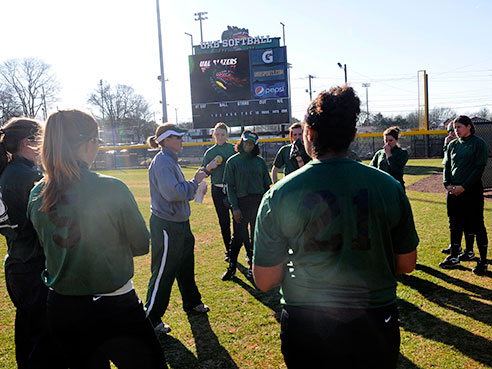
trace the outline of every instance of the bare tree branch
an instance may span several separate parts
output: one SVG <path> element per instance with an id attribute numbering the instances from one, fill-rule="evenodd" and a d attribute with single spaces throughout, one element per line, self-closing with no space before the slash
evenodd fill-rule
<path id="1" fill-rule="evenodd" d="M 23 114 L 34 119 L 45 104 L 49 106 L 57 101 L 56 96 L 59 90 L 59 85 L 51 71 L 51 66 L 36 58 L 27 58 L 25 59 L 13 59 L 5 61 L 0 67 L 0 81 L 12 89 L 15 93 L 15 97 L 18 101 L 20 106 L 22 106 Z"/>

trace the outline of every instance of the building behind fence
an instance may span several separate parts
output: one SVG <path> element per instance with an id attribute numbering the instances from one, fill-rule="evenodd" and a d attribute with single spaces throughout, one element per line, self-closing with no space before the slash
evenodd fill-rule
<path id="1" fill-rule="evenodd" d="M 138 145 L 134 146 L 102 147 L 93 166 L 95 170 L 143 168 L 148 167 L 157 150 L 151 149 L 146 145 Z M 400 146 L 408 151 L 410 158 L 443 158 L 443 142 L 448 132 L 444 130 L 422 132 L 418 131 L 403 132 L 399 140 Z M 352 144 L 351 149 L 359 154 L 362 160 L 370 160 L 376 151 L 383 147 L 383 136 L 381 132 L 373 134 L 359 134 Z M 199 166 L 205 152 L 214 142 L 185 142 L 183 146 L 183 150 L 179 155 L 179 163 L 183 166 Z M 484 188 L 492 188 L 492 122 L 475 122 L 476 134 L 484 139 L 489 147 L 489 156 L 488 163 L 483 176 Z M 277 138 L 275 139 L 261 139 L 259 143 L 261 154 L 268 164 L 271 165 L 280 147 L 288 143 L 288 138 Z"/>

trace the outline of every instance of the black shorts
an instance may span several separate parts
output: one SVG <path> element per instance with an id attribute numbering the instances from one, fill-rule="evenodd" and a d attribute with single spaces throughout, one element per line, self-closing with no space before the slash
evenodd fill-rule
<path id="1" fill-rule="evenodd" d="M 282 351 L 288 368 L 379 368 L 396 368 L 399 351 L 400 339 L 398 319 L 398 311 L 395 303 L 386 307 L 374 309 L 362 309 L 332 308 L 309 306 L 285 306 L 282 312 L 281 321 L 281 329 Z"/>

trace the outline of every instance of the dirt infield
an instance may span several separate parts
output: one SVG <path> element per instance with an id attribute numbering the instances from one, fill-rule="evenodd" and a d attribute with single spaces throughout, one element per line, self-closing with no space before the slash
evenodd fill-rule
<path id="1" fill-rule="evenodd" d="M 411 185 L 406 188 L 408 190 L 429 193 L 445 193 L 442 181 L 442 173 L 436 173 L 429 176 Z M 487 201 L 492 201 L 492 190 L 484 191 L 484 199 Z"/>

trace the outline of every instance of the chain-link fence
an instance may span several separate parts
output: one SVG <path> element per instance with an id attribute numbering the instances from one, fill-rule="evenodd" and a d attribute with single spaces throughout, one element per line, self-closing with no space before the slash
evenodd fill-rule
<path id="1" fill-rule="evenodd" d="M 93 168 L 97 170 L 114 169 L 147 168 L 157 152 L 155 149 L 150 149 L 145 144 L 136 146 L 105 147 L 100 150 Z M 423 132 L 419 131 L 409 132 L 403 132 L 399 140 L 400 146 L 408 151 L 410 158 L 439 158 L 443 156 L 443 143 L 448 131 L 440 130 Z M 357 153 L 362 160 L 370 160 L 376 151 L 383 147 L 383 133 L 357 135 L 350 148 Z M 201 164 L 204 153 L 214 142 L 189 142 L 183 144 L 183 150 L 179 155 L 179 161 L 181 165 L 197 166 Z M 288 139 L 277 138 L 279 139 L 260 139 L 260 148 L 261 154 L 268 164 L 272 163 L 280 147 L 288 143 Z M 476 134 L 485 140 L 490 150 L 492 150 L 492 124 L 476 124 Z M 492 151 L 490 151 L 488 163 L 483 177 L 484 187 L 492 188 Z"/>

